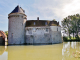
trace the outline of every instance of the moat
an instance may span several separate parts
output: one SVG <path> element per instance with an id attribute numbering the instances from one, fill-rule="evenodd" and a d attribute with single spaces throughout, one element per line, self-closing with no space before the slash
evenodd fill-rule
<path id="1" fill-rule="evenodd" d="M 70 59 L 75 60 L 80 60 L 80 42 L 64 42 L 60 44 L 46 45 L 24 45 L 10 46 L 0 46 L 0 60 L 72 60 Z"/>

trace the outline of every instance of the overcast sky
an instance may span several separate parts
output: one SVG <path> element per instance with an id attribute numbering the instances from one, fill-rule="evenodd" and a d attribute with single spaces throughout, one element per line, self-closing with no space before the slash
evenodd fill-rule
<path id="1" fill-rule="evenodd" d="M 79 13 L 80 15 L 80 0 L 0 0 L 0 30 L 4 31 L 8 31 L 8 15 L 11 11 L 12 12 L 13 9 L 18 5 L 24 9 L 25 11 L 26 16 L 27 14 L 27 19 L 30 20 L 36 20 L 37 18 L 38 16 L 40 20 L 51 20 L 55 19 L 60 22 L 60 25 L 62 20 L 64 20 L 62 19 L 68 16 L 69 15 L 71 15 Z"/>

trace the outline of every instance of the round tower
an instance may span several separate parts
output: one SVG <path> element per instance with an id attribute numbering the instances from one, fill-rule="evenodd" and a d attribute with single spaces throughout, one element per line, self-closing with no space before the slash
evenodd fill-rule
<path id="1" fill-rule="evenodd" d="M 16 7 L 15 8 L 8 16 L 9 21 L 7 22 L 9 22 L 8 27 L 8 44 L 24 44 L 25 38 L 25 25 L 27 18 L 26 19 L 27 15 L 26 17 L 24 10 L 20 7 L 19 6 L 19 5 Z"/>

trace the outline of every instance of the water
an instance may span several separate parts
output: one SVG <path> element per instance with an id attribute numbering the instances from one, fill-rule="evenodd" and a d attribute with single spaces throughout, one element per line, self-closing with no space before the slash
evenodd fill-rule
<path id="1" fill-rule="evenodd" d="M 17 46 L 0 46 L 0 60 L 72 60 L 70 59 L 75 60 L 80 60 L 79 54 L 80 50 L 80 42 L 70 42 L 72 43 L 68 42 L 65 42 L 60 44 L 46 45 L 29 45 L 25 46 L 27 45 L 23 45 L 19 46 L 21 45 Z"/>

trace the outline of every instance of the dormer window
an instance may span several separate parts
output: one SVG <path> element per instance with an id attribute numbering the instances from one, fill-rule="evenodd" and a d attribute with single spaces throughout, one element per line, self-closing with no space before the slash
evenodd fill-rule
<path id="1" fill-rule="evenodd" d="M 35 21 L 34 24 L 35 26 Z"/>
<path id="2" fill-rule="evenodd" d="M 47 25 L 47 22 L 45 22 L 45 25 Z"/>

